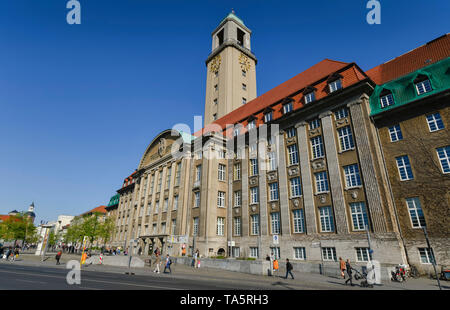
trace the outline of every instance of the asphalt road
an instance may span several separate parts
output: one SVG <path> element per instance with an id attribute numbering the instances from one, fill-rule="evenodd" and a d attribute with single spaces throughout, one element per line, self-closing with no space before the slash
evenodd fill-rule
<path id="1" fill-rule="evenodd" d="M 202 279 L 196 278 L 195 281 L 191 279 L 175 277 L 163 274 L 141 275 L 129 275 L 123 274 L 81 270 L 81 285 L 76 284 L 70 285 L 66 282 L 66 277 L 69 270 L 61 268 L 53 268 L 38 266 L 30 266 L 10 264 L 0 264 L 0 290 L 81 290 L 170 290 L 233 290 L 240 289 L 251 290 L 264 288 L 257 284 L 245 283 L 233 281 L 210 281 L 210 279 Z"/>

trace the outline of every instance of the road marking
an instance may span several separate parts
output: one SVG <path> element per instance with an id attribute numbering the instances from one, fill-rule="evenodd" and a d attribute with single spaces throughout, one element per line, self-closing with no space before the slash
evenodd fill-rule
<path id="1" fill-rule="evenodd" d="M 185 289 L 181 289 L 169 287 L 159 286 L 145 285 L 137 284 L 122 282 L 117 282 L 105 281 L 89 279 L 83 279 L 83 281 L 87 281 L 112 284 L 111 283 L 115 284 L 119 284 L 133 286 L 146 287 L 151 288 L 155 288 L 173 290 L 183 290 Z M 19 274 L 37 276 L 56 278 L 61 279 L 61 277 L 46 275 L 41 275 L 43 274 L 16 272 L 0 270 L 0 274 L 1 272 L 8 273 Z M 62 279 L 65 279 L 65 276 L 62 276 Z"/>

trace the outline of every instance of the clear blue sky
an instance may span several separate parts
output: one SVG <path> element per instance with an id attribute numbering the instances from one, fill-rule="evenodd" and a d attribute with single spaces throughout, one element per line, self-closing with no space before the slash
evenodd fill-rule
<path id="1" fill-rule="evenodd" d="M 78 214 L 102 204 L 106 204 L 128 174 L 136 169 L 143 152 L 156 134 L 178 122 L 193 124 L 193 115 L 203 115 L 206 77 L 205 59 L 210 52 L 212 31 L 233 7 L 237 14 L 253 32 L 252 50 L 258 58 L 257 73 L 258 94 L 261 94 L 325 58 L 358 63 L 365 71 L 450 31 L 450 1 L 381 0 L 381 25 L 367 25 L 366 20 L 366 0 L 350 1 L 323 0 L 307 1 L 258 0 L 220 1 L 80 0 L 82 8 L 82 25 L 66 24 L 66 0 L 1 0 L 0 8 L 0 215 L 13 209 L 24 210 L 35 200 L 37 220 L 55 220 L 58 214 Z"/>

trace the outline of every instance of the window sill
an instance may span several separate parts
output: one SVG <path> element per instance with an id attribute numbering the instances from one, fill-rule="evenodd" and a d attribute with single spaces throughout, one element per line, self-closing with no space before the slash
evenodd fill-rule
<path id="1" fill-rule="evenodd" d="M 347 190 L 362 189 L 363 187 L 362 185 L 358 185 L 358 186 L 349 187 L 345 187 L 344 190 L 349 191 Z"/>
<path id="2" fill-rule="evenodd" d="M 344 150 L 339 151 L 338 154 L 341 154 L 347 152 L 356 150 L 355 149 L 355 147 L 351 148 Z"/>
<path id="3" fill-rule="evenodd" d="M 302 198 L 302 195 L 298 195 L 300 196 L 293 196 L 289 199 L 295 199 Z"/>
<path id="4" fill-rule="evenodd" d="M 321 157 L 313 158 L 309 161 L 311 162 L 321 159 L 325 159 L 325 156 L 319 156 Z"/>
<path id="5" fill-rule="evenodd" d="M 319 192 L 314 194 L 316 196 L 320 195 L 329 194 L 330 192 L 331 191 L 327 191 L 323 192 Z"/>

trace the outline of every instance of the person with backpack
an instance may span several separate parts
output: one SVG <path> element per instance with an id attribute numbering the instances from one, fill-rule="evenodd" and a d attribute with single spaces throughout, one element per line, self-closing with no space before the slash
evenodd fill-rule
<path id="1" fill-rule="evenodd" d="M 353 286 L 355 285 L 352 282 L 352 269 L 353 269 L 350 264 L 350 260 L 348 259 L 347 258 L 346 266 L 346 270 L 349 277 L 345 282 L 345 285 L 347 285 L 347 282 L 350 281 L 350 285 Z"/>
<path id="2" fill-rule="evenodd" d="M 293 280 L 294 278 L 294 276 L 292 272 L 293 268 L 292 264 L 289 261 L 289 259 L 286 259 L 286 274 L 285 279 L 287 279 L 289 273 L 291 276 Z"/>
<path id="3" fill-rule="evenodd" d="M 55 257 L 56 259 L 56 265 L 59 265 L 60 263 L 60 259 L 62 255 L 61 249 L 56 255 Z"/>
<path id="4" fill-rule="evenodd" d="M 170 267 L 172 263 L 171 259 L 170 258 L 169 254 L 167 254 L 166 258 L 165 267 L 163 273 L 166 273 L 166 269 L 169 269 L 169 273 L 171 273 L 171 269 Z"/>

